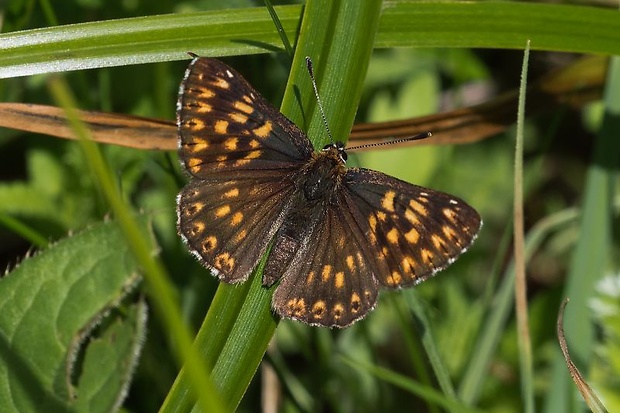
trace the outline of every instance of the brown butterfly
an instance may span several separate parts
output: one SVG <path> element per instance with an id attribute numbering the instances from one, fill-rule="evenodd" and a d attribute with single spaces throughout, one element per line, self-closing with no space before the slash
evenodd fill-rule
<path id="1" fill-rule="evenodd" d="M 396 289 L 422 282 L 450 264 L 471 245 L 481 226 L 480 215 L 462 200 L 447 194 L 407 183 L 379 172 L 361 168 L 346 168 L 347 155 L 342 143 L 334 143 L 316 152 L 306 135 L 259 94 L 233 69 L 217 59 L 194 57 L 180 86 L 177 114 L 180 158 L 191 179 L 178 196 L 178 231 L 192 253 L 223 282 L 232 283 L 245 281 L 266 251 L 270 250 L 263 275 L 263 285 L 269 286 L 279 281 L 272 300 L 272 307 L 278 315 L 321 326 L 345 327 L 367 315 L 375 307 L 380 287 Z"/>

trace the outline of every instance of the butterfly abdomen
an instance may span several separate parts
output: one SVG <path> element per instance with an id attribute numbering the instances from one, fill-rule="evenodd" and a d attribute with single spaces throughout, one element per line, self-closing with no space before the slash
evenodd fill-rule
<path id="1" fill-rule="evenodd" d="M 271 285 L 281 278 L 286 270 L 291 264 L 295 256 L 311 234 L 311 230 L 316 224 L 316 222 L 322 215 L 316 202 L 311 205 L 305 204 L 303 196 L 298 196 L 296 202 L 294 202 L 289 211 L 281 226 L 276 233 L 268 259 L 263 274 L 263 285 L 267 286 Z"/>

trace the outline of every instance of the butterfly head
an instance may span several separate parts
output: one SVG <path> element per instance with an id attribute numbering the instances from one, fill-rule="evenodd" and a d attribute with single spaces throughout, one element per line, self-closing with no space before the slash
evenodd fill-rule
<path id="1" fill-rule="evenodd" d="M 334 157 L 340 160 L 343 165 L 346 163 L 348 156 L 345 149 L 343 142 L 334 142 L 336 143 L 331 143 L 323 147 L 322 152 L 329 153 Z"/>

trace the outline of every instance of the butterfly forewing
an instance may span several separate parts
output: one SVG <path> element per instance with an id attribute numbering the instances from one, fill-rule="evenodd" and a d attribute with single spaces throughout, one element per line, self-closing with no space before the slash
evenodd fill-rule
<path id="1" fill-rule="evenodd" d="M 376 277 L 383 286 L 397 288 L 421 282 L 454 261 L 456 257 L 466 250 L 476 237 L 481 225 L 480 215 L 474 209 L 458 198 L 444 193 L 410 184 L 379 172 L 358 168 L 349 168 L 345 180 L 346 189 L 342 192 L 346 205 L 345 210 L 349 211 L 356 222 L 361 232 L 356 236 L 364 238 L 371 247 L 374 261 L 377 267 Z"/>
<path id="2" fill-rule="evenodd" d="M 272 170 L 285 169 L 304 162 L 312 153 L 312 146 L 303 133 L 290 121 L 274 108 L 235 71 L 216 59 L 196 58 L 190 64 L 180 88 L 177 109 L 177 123 L 180 140 L 180 157 L 187 171 L 196 178 L 205 178 L 214 174 L 244 176 L 269 176 Z"/>

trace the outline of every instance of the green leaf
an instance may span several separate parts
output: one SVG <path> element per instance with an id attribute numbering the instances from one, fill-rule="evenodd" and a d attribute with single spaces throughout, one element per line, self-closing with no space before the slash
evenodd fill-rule
<path id="1" fill-rule="evenodd" d="M 118 317 L 110 324 L 114 329 L 108 331 L 105 324 L 100 327 L 101 337 L 94 341 L 88 341 L 96 326 L 105 321 L 108 313 L 116 310 L 128 293 L 134 290 L 140 279 L 135 262 L 117 225 L 111 221 L 96 226 L 61 241 L 33 257 L 26 260 L 0 281 L 0 389 L 0 405 L 5 411 L 28 412 L 51 411 L 66 411 L 77 406 L 79 411 L 91 411 L 89 406 L 110 407 L 118 404 L 139 353 L 137 349 L 142 341 L 145 319 L 143 309 L 130 309 L 126 322 Z M 106 383 L 99 383 L 100 391 L 93 391 L 93 375 L 101 374 L 100 367 L 92 372 L 94 358 L 107 359 Z M 109 343 L 101 350 L 99 340 L 105 340 Z M 148 232 L 143 218 L 142 227 L 144 234 Z"/>
<path id="2" fill-rule="evenodd" d="M 147 306 L 144 300 L 140 299 L 136 304 L 131 306 L 123 313 L 116 311 L 107 323 L 108 324 L 102 334 L 91 338 L 85 351 L 85 355 L 82 369 L 83 373 L 79 378 L 77 385 L 78 389 L 78 397 L 75 403 L 75 410 L 81 412 L 104 413 L 118 410 L 126 395 L 146 333 Z"/>

